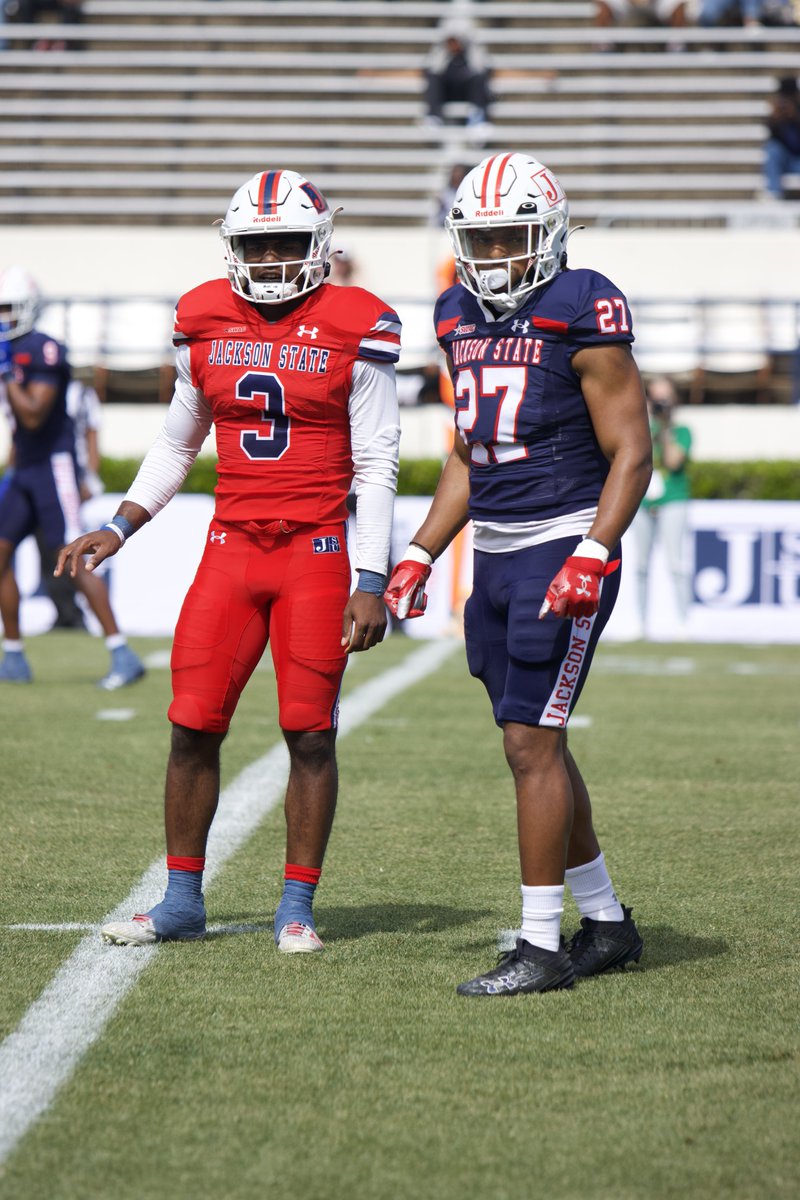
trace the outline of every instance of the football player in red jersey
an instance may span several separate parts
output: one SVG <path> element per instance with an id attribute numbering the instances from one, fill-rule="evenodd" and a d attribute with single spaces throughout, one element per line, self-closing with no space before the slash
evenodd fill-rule
<path id="1" fill-rule="evenodd" d="M 367 290 L 326 285 L 334 214 L 314 184 L 290 170 L 261 171 L 236 191 L 221 227 L 228 277 L 204 283 L 180 298 L 176 311 L 177 383 L 165 425 L 110 525 L 74 541 L 60 556 L 57 571 L 72 572 L 83 554 L 91 571 L 160 510 L 179 489 L 213 421 L 219 458 L 215 510 L 204 554 L 176 627 L 172 657 L 172 741 L 167 773 L 165 808 L 169 881 L 165 899 L 147 913 L 103 929 L 105 940 L 125 945 L 202 937 L 206 931 L 202 884 L 207 837 L 219 799 L 219 751 L 242 690 L 269 642 L 277 679 L 279 719 L 291 761 L 286 800 L 287 844 L 284 892 L 275 917 L 275 940 L 281 952 L 321 951 L 311 909 L 335 810 L 337 791 L 335 744 L 339 691 L 348 653 L 366 650 L 382 641 L 387 624 L 383 600 L 398 466 L 399 426 L 394 370 L 399 353 L 400 324 L 394 311 Z M 347 496 L 352 482 L 357 503 L 357 588 L 350 594 L 351 571 L 346 540 Z"/>
<path id="2" fill-rule="evenodd" d="M 390 581 L 386 602 L 398 617 L 422 616 L 430 567 L 469 518 L 473 523 L 474 562 L 473 591 L 464 610 L 468 668 L 487 688 L 515 782 L 522 884 L 522 936 L 498 966 L 458 987 L 463 996 L 505 995 L 570 987 L 576 979 L 639 959 L 643 942 L 629 911 L 617 901 L 594 830 L 588 792 L 567 744 L 566 726 L 589 670 L 596 643 L 614 605 L 619 583 L 619 540 L 635 514 L 650 477 L 651 447 L 643 389 L 629 348 L 633 335 L 626 299 L 612 282 L 595 271 L 566 269 L 567 200 L 555 176 L 529 154 L 511 153 L 490 156 L 462 180 L 446 220 L 460 280 L 437 300 L 434 323 L 453 376 L 457 436 L 428 515 Z M 579 907 L 582 926 L 566 947 L 560 943 L 560 924 L 566 880 Z"/>

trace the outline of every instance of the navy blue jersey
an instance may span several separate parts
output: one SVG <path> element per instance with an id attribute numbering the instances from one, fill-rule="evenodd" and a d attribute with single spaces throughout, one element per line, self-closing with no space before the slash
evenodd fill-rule
<path id="1" fill-rule="evenodd" d="M 585 269 L 561 271 L 551 282 L 533 292 L 518 310 L 491 322 L 475 297 L 458 283 L 443 293 L 436 302 L 434 319 L 438 341 L 452 360 L 457 425 L 470 449 L 470 518 L 509 524 L 559 517 L 595 505 L 610 467 L 598 444 L 571 358 L 582 347 L 633 342 L 632 321 L 625 296 L 604 275 Z"/>
<path id="2" fill-rule="evenodd" d="M 64 451 L 74 453 L 74 439 L 73 424 L 67 412 L 66 396 L 71 374 L 65 347 L 53 338 L 36 331 L 32 331 L 10 341 L 14 366 L 22 370 L 22 385 L 26 386 L 34 381 L 43 381 L 57 387 L 57 397 L 45 422 L 37 430 L 26 430 L 16 420 L 13 436 L 16 466 L 20 467 L 47 460 L 52 454 Z"/>

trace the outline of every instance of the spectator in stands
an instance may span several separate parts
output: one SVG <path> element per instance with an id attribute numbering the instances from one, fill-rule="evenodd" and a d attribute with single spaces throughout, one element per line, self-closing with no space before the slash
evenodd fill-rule
<path id="1" fill-rule="evenodd" d="M 449 21 L 441 26 L 439 43 L 432 49 L 425 63 L 425 97 L 427 108 L 426 122 L 431 125 L 442 125 L 445 118 L 444 106 L 452 101 L 469 104 L 466 125 L 483 133 L 490 120 L 491 93 L 490 88 L 491 69 L 487 55 L 476 43 L 469 23 L 464 21 Z"/>
<path id="2" fill-rule="evenodd" d="M 767 124 L 769 135 L 765 143 L 763 165 L 765 192 L 768 197 L 781 200 L 784 195 L 783 177 L 790 173 L 800 173 L 800 93 L 796 77 L 786 77 L 778 80 L 777 93 L 772 97 Z"/>
<path id="3" fill-rule="evenodd" d="M 83 20 L 83 0 L 4 0 L 3 7 L 5 20 L 18 23 L 49 22 L 64 24 L 77 24 Z M 70 41 L 69 45 L 63 40 L 38 39 L 34 44 L 35 50 L 49 50 L 80 49 L 83 43 Z"/>
<path id="4" fill-rule="evenodd" d="M 681 28 L 688 24 L 689 6 L 688 0 L 595 0 L 595 9 L 594 24 L 600 28 L 607 28 L 619 24 L 633 26 L 669 26 Z"/>
<path id="5" fill-rule="evenodd" d="M 657 536 L 661 540 L 673 584 L 679 622 L 682 629 L 686 626 L 691 598 L 691 582 L 686 550 L 690 489 L 688 470 L 692 439 L 688 426 L 673 423 L 673 415 L 678 399 L 675 387 L 669 378 L 661 377 L 650 381 L 646 390 L 652 440 L 654 468 L 646 494 L 632 524 L 637 556 L 637 599 L 641 636 L 646 636 L 648 585 L 652 554 Z"/>
<path id="6" fill-rule="evenodd" d="M 792 0 L 700 0 L 700 8 L 697 19 L 697 25 L 704 27 L 709 27 L 741 24 L 746 29 L 758 29 L 764 26 L 791 25 L 795 24 L 794 6 Z"/>
<path id="7" fill-rule="evenodd" d="M 330 254 L 330 272 L 327 282 L 339 286 L 360 286 L 358 266 L 353 256 L 347 248 L 341 246 Z"/>
<path id="8" fill-rule="evenodd" d="M 436 197 L 436 208 L 434 223 L 440 227 L 444 227 L 445 219 L 449 213 L 459 186 L 471 167 L 462 163 L 456 163 L 451 166 L 447 181 Z"/>

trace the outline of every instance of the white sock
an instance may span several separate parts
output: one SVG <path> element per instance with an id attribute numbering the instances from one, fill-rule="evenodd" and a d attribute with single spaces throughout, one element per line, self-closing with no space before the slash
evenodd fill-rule
<path id="1" fill-rule="evenodd" d="M 23 642 L 20 640 L 4 639 L 2 646 L 4 653 L 17 653 L 23 651 Z"/>
<path id="2" fill-rule="evenodd" d="M 111 651 L 126 645 L 127 641 L 126 637 L 120 633 L 106 637 L 105 642 L 107 649 Z"/>
<path id="3" fill-rule="evenodd" d="M 552 951 L 558 950 L 559 945 L 561 916 L 563 911 L 564 886 L 548 886 L 540 887 L 521 885 L 522 903 L 522 918 L 521 937 L 526 941 L 536 946 Z"/>
<path id="4" fill-rule="evenodd" d="M 620 922 L 624 920 L 624 913 L 618 901 L 601 853 L 594 861 L 566 871 L 565 880 L 571 891 L 582 917 L 588 917 L 600 921 Z"/>

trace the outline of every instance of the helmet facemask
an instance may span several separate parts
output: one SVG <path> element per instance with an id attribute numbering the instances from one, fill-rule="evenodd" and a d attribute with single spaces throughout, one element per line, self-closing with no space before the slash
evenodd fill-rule
<path id="1" fill-rule="evenodd" d="M 254 231 L 248 234 L 239 234 L 224 238 L 229 280 L 234 291 L 249 301 L 260 304 L 277 304 L 297 297 L 319 286 L 328 274 L 328 254 L 333 231 L 332 222 L 322 222 L 311 231 L 307 228 Z M 245 255 L 245 243 L 251 238 L 259 237 L 268 233 L 276 237 L 297 237 L 305 242 L 305 248 L 300 256 L 289 260 L 247 261 Z"/>
<path id="2" fill-rule="evenodd" d="M 533 290 L 550 280 L 562 267 L 565 218 L 560 212 L 552 211 L 543 215 L 509 221 L 491 221 L 450 224 L 448 230 L 453 248 L 459 280 L 469 291 L 498 308 L 514 311 Z M 489 258 L 482 246 L 487 230 L 504 233 L 514 252 L 506 257 Z M 514 269 L 514 264 L 524 264 L 522 275 Z"/>

